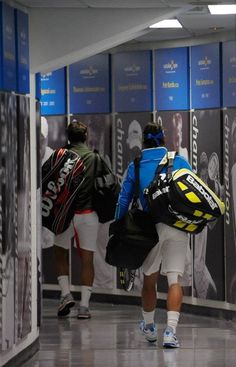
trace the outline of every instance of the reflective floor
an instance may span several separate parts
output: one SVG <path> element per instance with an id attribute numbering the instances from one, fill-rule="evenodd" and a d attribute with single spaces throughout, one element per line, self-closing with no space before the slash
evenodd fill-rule
<path id="1" fill-rule="evenodd" d="M 147 343 L 140 333 L 137 325 L 140 318 L 140 307 L 131 305 L 91 304 L 92 320 L 76 320 L 76 307 L 69 318 L 58 320 L 56 316 L 57 303 L 53 300 L 44 300 L 43 317 L 40 333 L 40 350 L 31 360 L 24 364 L 25 367 L 68 367 L 76 366 L 87 367 L 163 367 L 236 367 L 236 322 L 227 321 L 187 314 L 182 314 L 177 333 L 181 343 L 181 348 L 163 350 L 162 345 L 162 335 L 166 319 L 166 314 L 164 310 L 158 310 L 156 316 L 159 334 L 158 342 L 153 344 Z"/>

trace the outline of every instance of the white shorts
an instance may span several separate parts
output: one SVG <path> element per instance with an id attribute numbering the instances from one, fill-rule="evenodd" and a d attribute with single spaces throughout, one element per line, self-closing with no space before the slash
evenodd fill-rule
<path id="1" fill-rule="evenodd" d="M 79 248 L 95 252 L 96 250 L 97 237 L 99 224 L 97 213 L 94 211 L 89 213 L 81 214 L 75 214 L 72 222 L 67 230 L 61 234 L 55 236 L 55 240 L 54 241 L 55 245 L 69 250 L 71 244 L 71 240 L 75 235 L 75 231 L 77 232 L 79 241 Z"/>
<path id="2" fill-rule="evenodd" d="M 184 272 L 185 264 L 185 259 L 187 251 L 189 240 L 189 235 L 186 233 L 179 230 L 173 228 L 167 225 L 159 222 L 156 226 L 159 237 L 159 241 L 157 245 L 152 249 L 144 261 L 142 268 L 144 275 L 150 275 L 161 270 L 161 274 L 166 275 L 167 272 L 178 272 L 182 276 Z"/>

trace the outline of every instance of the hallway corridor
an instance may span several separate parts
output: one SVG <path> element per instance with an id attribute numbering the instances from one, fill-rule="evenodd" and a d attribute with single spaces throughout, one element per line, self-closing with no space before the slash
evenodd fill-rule
<path id="1" fill-rule="evenodd" d="M 29 361 L 22 366 L 28 367 L 138 367 L 234 367 L 236 363 L 236 322 L 220 320 L 187 314 L 182 314 L 177 332 L 178 337 L 181 343 L 181 349 L 162 349 L 162 335 L 165 324 L 165 310 L 158 310 L 156 319 L 158 324 L 158 342 L 153 344 L 147 343 L 139 331 L 138 324 L 140 317 L 140 307 L 131 305 L 118 305 L 95 303 L 91 304 L 92 319 L 88 320 L 76 320 L 76 307 L 72 310 L 69 318 L 58 320 L 56 314 L 58 303 L 54 300 L 44 300 L 42 325 L 40 331 L 40 351 Z"/>

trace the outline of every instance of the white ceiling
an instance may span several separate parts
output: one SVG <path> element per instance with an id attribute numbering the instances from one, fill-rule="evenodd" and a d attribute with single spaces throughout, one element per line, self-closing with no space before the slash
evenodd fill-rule
<path id="1" fill-rule="evenodd" d="M 176 40 L 187 39 L 192 39 L 205 36 L 208 37 L 212 35 L 220 36 L 230 32 L 236 35 L 236 15 L 213 16 L 209 13 L 207 5 L 210 4 L 235 4 L 236 2 L 228 0 L 224 1 L 210 1 L 172 0 L 17 0 L 16 3 L 27 8 L 54 8 L 109 9 L 158 9 L 165 9 L 169 11 L 173 8 L 177 11 L 175 16 L 181 23 L 183 27 L 182 29 L 151 30 L 147 28 L 143 30 L 143 35 L 130 41 L 129 44 L 135 44 Z"/>

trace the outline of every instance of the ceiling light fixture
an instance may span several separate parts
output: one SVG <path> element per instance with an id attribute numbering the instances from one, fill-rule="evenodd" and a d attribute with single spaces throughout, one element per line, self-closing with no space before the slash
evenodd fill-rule
<path id="1" fill-rule="evenodd" d="M 232 14 L 236 14 L 236 5 L 232 4 L 230 5 L 208 5 L 209 10 L 211 14 L 216 15 L 223 15 Z"/>
<path id="2" fill-rule="evenodd" d="M 149 28 L 182 28 L 182 26 L 178 20 L 176 19 L 166 19 L 168 20 L 163 20 L 154 24 L 150 25 Z"/>

